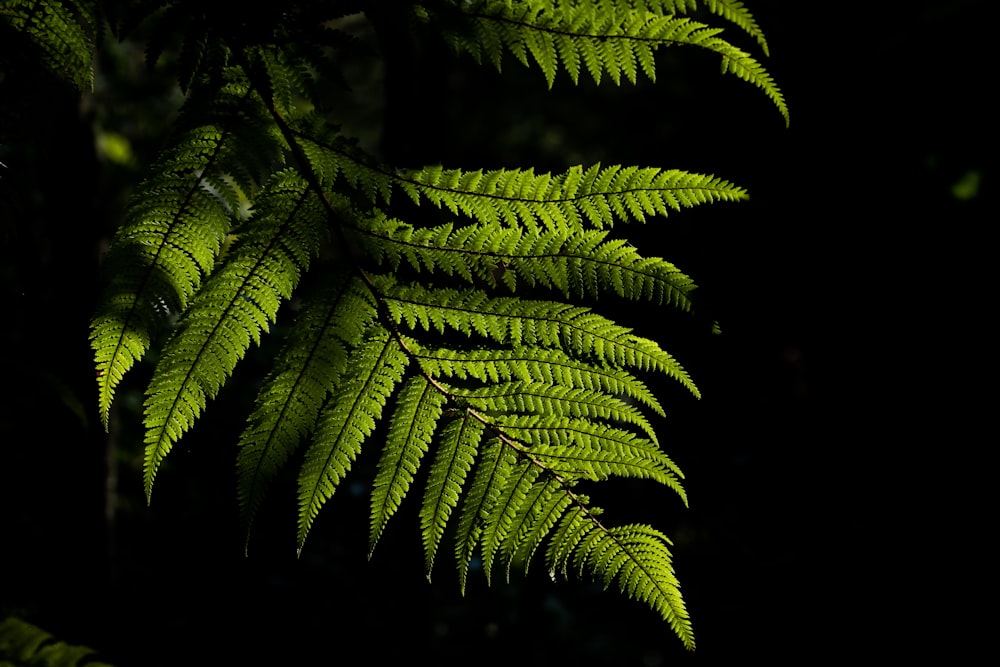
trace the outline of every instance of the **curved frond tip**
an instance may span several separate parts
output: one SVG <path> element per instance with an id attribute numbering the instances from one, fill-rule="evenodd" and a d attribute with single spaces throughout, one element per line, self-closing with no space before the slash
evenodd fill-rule
<path id="1" fill-rule="evenodd" d="M 611 2 L 579 3 L 553 3 L 540 0 L 512 3 L 502 0 L 481 0 L 434 9 L 447 17 L 443 36 L 456 52 L 466 52 L 479 62 L 488 62 L 501 71 L 504 54 L 509 54 L 525 66 L 538 66 L 551 88 L 558 72 L 564 71 L 577 85 L 583 70 L 598 84 L 606 76 L 619 86 L 624 80 L 634 84 L 640 74 L 656 81 L 655 52 L 662 47 L 691 46 L 715 52 L 723 57 L 723 72 L 729 71 L 761 88 L 788 121 L 788 110 L 782 95 L 768 73 L 755 59 L 720 36 L 723 30 L 691 19 L 682 14 L 702 4 L 713 13 L 733 23 L 755 38 L 766 55 L 767 43 L 756 21 L 741 3 L 733 0 L 678 1 L 654 0 L 626 4 Z"/>

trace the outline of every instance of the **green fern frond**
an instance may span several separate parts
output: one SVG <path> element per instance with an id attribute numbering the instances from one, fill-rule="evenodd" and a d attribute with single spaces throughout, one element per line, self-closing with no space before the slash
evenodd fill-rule
<path id="1" fill-rule="evenodd" d="M 111 282 L 105 292 L 106 296 L 92 324 L 91 340 L 97 363 L 100 411 L 105 424 L 115 390 L 122 377 L 148 350 L 151 337 L 163 329 L 170 314 L 181 312 L 214 264 L 215 257 L 232 223 L 231 212 L 210 192 L 201 186 L 202 180 L 197 174 L 216 160 L 221 149 L 223 134 L 211 126 L 188 132 L 182 141 L 186 153 L 177 156 L 188 164 L 186 172 L 159 174 L 146 193 L 141 187 L 129 220 L 116 235 L 114 249 L 109 259 Z"/>
<path id="2" fill-rule="evenodd" d="M 300 129 L 295 131 L 296 141 L 322 185 L 331 187 L 340 182 L 345 183 L 366 201 L 377 206 L 389 204 L 394 190 L 401 189 L 416 205 L 425 202 L 483 224 L 522 227 L 532 234 L 542 231 L 612 227 L 616 222 L 645 221 L 648 216 L 668 216 L 670 212 L 718 201 L 738 201 L 748 198 L 745 190 L 717 177 L 678 170 L 615 165 L 604 167 L 599 163 L 586 167 L 576 166 L 561 174 L 535 174 L 533 169 L 520 169 L 463 171 L 434 165 L 412 170 L 391 170 L 359 155 L 350 143 L 328 130 L 322 139 L 317 139 L 318 131 Z"/>
<path id="3" fill-rule="evenodd" d="M 456 378 L 460 380 L 473 380 L 487 384 L 512 381 L 537 382 L 628 397 L 645 405 L 661 416 L 665 414 L 658 400 L 641 380 L 622 369 L 598 366 L 572 357 L 559 350 L 540 348 L 520 348 L 516 350 L 456 350 L 423 346 L 414 340 L 407 340 L 407 347 L 426 374 L 438 378 Z"/>
<path id="4" fill-rule="evenodd" d="M 376 309 L 370 293 L 362 285 L 360 280 L 343 273 L 331 277 L 331 285 L 307 303 L 297 317 L 297 326 L 292 329 L 290 337 L 256 398 L 254 410 L 238 443 L 238 495 L 244 527 L 248 530 L 270 482 L 306 437 L 314 431 L 321 406 L 328 395 L 334 390 L 346 368 L 348 353 L 360 343 L 363 335 L 376 319 Z M 418 429 L 423 422 L 415 422 L 413 428 Z"/>
<path id="5" fill-rule="evenodd" d="M 92 91 L 94 84 L 93 62 L 95 51 L 95 40 L 100 26 L 93 3 L 71 0 L 3 0 L 0 4 L 0 20 L 9 25 L 15 31 L 24 35 L 40 52 L 42 62 L 57 76 L 69 82 L 80 90 Z"/>
<path id="6" fill-rule="evenodd" d="M 373 329 L 361 346 L 350 355 L 343 379 L 322 410 L 312 442 L 306 453 L 299 477 L 299 513 L 298 548 L 300 552 L 307 536 L 322 506 L 330 498 L 358 455 L 365 440 L 372 433 L 381 414 L 396 386 L 400 382 L 409 359 L 397 342 L 385 329 Z"/>
<path id="7" fill-rule="evenodd" d="M 581 494 L 568 505 L 566 511 L 558 520 L 548 542 L 545 558 L 550 578 L 555 582 L 559 576 L 565 579 L 570 575 L 569 567 L 572 554 L 584 537 L 589 533 L 600 528 L 599 518 L 602 513 L 601 508 L 589 507 L 589 497 Z"/>
<path id="8" fill-rule="evenodd" d="M 552 475 L 545 475 L 541 482 L 533 485 L 511 525 L 510 535 L 513 537 L 505 543 L 504 556 L 506 560 L 508 581 L 512 567 L 520 567 L 526 575 L 537 550 L 553 530 L 563 515 L 577 500 L 569 490 L 571 482 Z"/>
<path id="9" fill-rule="evenodd" d="M 546 556 L 550 576 L 555 580 L 559 574 L 566 578 L 572 565 L 578 576 L 590 575 L 599 580 L 607 587 L 616 580 L 621 591 L 630 597 L 658 611 L 690 651 L 695 647 L 694 634 L 673 567 L 668 538 L 660 532 L 648 526 L 636 524 L 607 528 L 598 520 L 600 509 L 587 507 L 588 498 L 580 496 L 561 518 L 550 538 Z"/>
<path id="10" fill-rule="evenodd" d="M 426 573 L 429 580 L 435 557 L 452 512 L 457 506 L 469 472 L 475 463 L 481 439 L 485 431 L 485 423 L 469 411 L 462 411 L 458 417 L 450 419 L 441 430 L 437 452 L 429 471 L 420 512 L 420 525 L 425 556 Z"/>
<path id="11" fill-rule="evenodd" d="M 393 170 L 378 163 L 374 159 L 358 150 L 355 142 L 341 134 L 338 127 L 329 125 L 322 117 L 312 114 L 307 114 L 289 124 L 289 132 L 293 136 L 296 147 L 303 155 L 312 173 L 323 187 L 342 190 L 345 184 L 366 202 L 378 205 L 388 205 L 392 193 L 394 176 Z"/>
<path id="12" fill-rule="evenodd" d="M 309 260 L 317 251 L 325 220 L 324 211 L 304 182 L 292 173 L 282 173 L 260 200 L 258 213 L 247 227 L 237 248 L 231 251 L 226 263 L 211 278 L 188 309 L 167 345 L 147 392 L 145 407 L 146 439 L 144 474 L 147 499 L 160 463 L 178 438 L 191 427 L 210 399 L 214 398 L 253 342 L 259 344 L 262 331 L 266 332 L 275 319 L 282 300 L 289 298 Z"/>
<path id="13" fill-rule="evenodd" d="M 642 253 L 609 233 L 613 225 L 659 218 L 702 204 L 747 199 L 744 189 L 714 176 L 648 167 L 594 164 L 549 174 L 526 169 L 464 170 L 435 165 L 406 169 L 381 162 L 329 118 L 340 91 L 327 88 L 346 73 L 348 36 L 330 28 L 330 18 L 368 6 L 336 3 L 264 7 L 235 21 L 217 8 L 139 0 L 100 19 L 82 15 L 76 0 L 0 0 L 0 19 L 46 51 L 49 65 L 79 81 L 94 49 L 84 38 L 105 20 L 123 29 L 144 23 L 150 58 L 174 72 L 187 98 L 174 133 L 137 190 L 105 265 L 109 284 L 91 326 L 103 422 L 125 373 L 156 347 L 162 353 L 146 390 L 144 479 L 147 495 L 166 455 L 228 381 L 252 346 L 271 334 L 285 336 L 237 444 L 237 495 L 247 532 L 272 481 L 297 452 L 297 547 L 300 552 L 319 515 L 367 445 L 379 449 L 370 502 L 369 556 L 420 475 L 424 475 L 418 525 L 428 579 L 445 535 L 452 534 L 460 588 L 464 591 L 478 551 L 489 584 L 498 573 L 527 568 L 541 549 L 551 576 L 589 575 L 656 609 L 690 649 L 695 645 L 672 566 L 668 539 L 649 526 L 607 527 L 578 486 L 617 476 L 654 480 L 686 498 L 681 471 L 660 447 L 649 412 L 664 416 L 663 406 L 639 375 L 649 372 L 672 378 L 700 396 L 686 370 L 660 345 L 600 313 L 608 298 L 690 309 L 694 282 L 671 263 Z M 788 120 L 784 98 L 764 66 L 722 37 L 721 29 L 689 17 L 734 24 L 767 53 L 767 43 L 749 11 L 737 0 L 547 1 L 437 0 L 405 6 L 459 51 L 500 68 L 506 56 L 540 69 L 550 87 L 561 70 L 576 85 L 582 76 L 619 83 L 655 78 L 657 50 L 675 45 L 701 48 L 722 57 L 722 68 L 761 88 Z M 394 9 L 373 7 L 370 26 L 384 45 L 407 28 Z M 283 304 L 282 327 L 272 332 Z"/>
<path id="14" fill-rule="evenodd" d="M 272 107 L 282 118 L 295 119 L 308 114 L 313 109 L 310 101 L 315 95 L 310 95 L 315 89 L 314 81 L 318 67 L 324 67 L 324 71 L 329 70 L 329 66 L 324 66 L 325 58 L 302 48 L 291 49 L 268 45 L 252 49 L 248 52 L 249 62 L 262 69 L 266 76 L 267 88 L 264 98 L 270 101 Z"/>
<path id="15" fill-rule="evenodd" d="M 784 97 L 771 76 L 760 63 L 744 51 L 727 44 L 717 46 L 714 50 L 722 55 L 721 70 L 723 74 L 732 73 L 743 80 L 753 84 L 762 89 L 777 107 L 788 125 L 790 121 L 789 112 Z"/>
<path id="16" fill-rule="evenodd" d="M 219 122 L 196 125 L 176 136 L 133 195 L 128 218 L 116 234 L 105 272 L 111 278 L 91 325 L 91 345 L 95 355 L 99 394 L 99 410 L 105 426 L 116 389 L 126 372 L 147 353 L 153 339 L 169 325 L 171 319 L 185 310 L 205 277 L 213 270 L 224 240 L 238 220 L 238 189 L 251 195 L 257 187 L 255 179 L 267 178 L 265 170 L 251 173 L 243 154 L 256 154 L 259 160 L 276 153 L 275 139 L 252 121 L 253 91 L 236 75 L 209 100 L 195 99 L 188 107 L 192 120 L 215 116 Z"/>
<path id="17" fill-rule="evenodd" d="M 453 8 L 466 19 L 462 28 L 442 33 L 456 52 L 466 51 L 479 62 L 490 61 L 499 71 L 503 52 L 508 51 L 525 66 L 536 64 L 543 72 L 550 88 L 558 70 L 565 70 L 576 85 L 584 68 L 598 84 L 606 74 L 618 85 L 625 79 L 635 84 L 639 71 L 655 81 L 655 50 L 660 47 L 689 45 L 715 52 L 723 57 L 723 73 L 731 72 L 762 89 L 788 121 L 788 111 L 782 94 L 766 70 L 748 54 L 718 36 L 722 30 L 670 13 L 663 14 L 609 2 L 554 3 L 537 1 L 513 3 L 502 0 L 480 0 Z M 734 3 L 710 3 L 713 10 L 747 29 L 753 30 L 746 11 Z"/>
<path id="18" fill-rule="evenodd" d="M 86 646 L 70 644 L 56 639 L 53 635 L 38 627 L 15 617 L 8 617 L 0 621 L 0 667 L 28 667 L 32 666 L 45 667 L 111 667 L 108 663 L 96 659 L 97 651 Z"/>
<path id="19" fill-rule="evenodd" d="M 493 566 L 496 556 L 503 551 L 510 550 L 512 528 L 517 514 L 526 504 L 530 490 L 544 469 L 533 461 L 521 460 L 506 474 L 501 490 L 486 517 L 481 543 L 483 562 L 483 569 L 489 584 L 492 579 Z"/>
<path id="20" fill-rule="evenodd" d="M 497 427 L 508 436 L 524 444 L 536 460 L 555 473 L 593 480 L 603 480 L 613 475 L 620 476 L 652 479 L 671 488 L 687 503 L 687 496 L 679 480 L 683 475 L 677 466 L 652 442 L 627 431 L 591 421 L 557 415 L 501 415 L 496 418 Z"/>
<path id="21" fill-rule="evenodd" d="M 765 55 L 769 55 L 768 45 L 763 32 L 750 12 L 740 0 L 641 0 L 637 5 L 643 6 L 648 10 L 663 14 L 689 13 L 698 10 L 700 6 L 734 24 L 754 38 Z"/>
<path id="22" fill-rule="evenodd" d="M 451 388 L 454 395 L 486 415 L 513 414 L 554 415 L 629 424 L 638 427 L 652 442 L 657 443 L 655 432 L 643 413 L 634 406 L 616 397 L 598 392 L 536 382 L 510 382 L 475 388 Z"/>
<path id="23" fill-rule="evenodd" d="M 259 49 L 255 54 L 266 72 L 270 90 L 266 97 L 271 100 L 274 109 L 283 116 L 290 117 L 295 113 L 295 104 L 294 99 L 307 87 L 303 80 L 307 77 L 298 67 L 299 64 L 288 57 L 288 53 L 283 50 L 274 48 Z"/>
<path id="24" fill-rule="evenodd" d="M 442 415 L 447 396 L 434 386 L 423 376 L 417 376 L 410 379 L 401 390 L 378 465 L 371 495 L 371 525 L 369 545 L 369 557 L 390 518 L 396 511 L 411 486 L 422 459 L 429 450 L 434 433 L 434 429 Z"/>
<path id="25" fill-rule="evenodd" d="M 465 592 L 469 567 L 475 550 L 481 539 L 492 509 L 498 501 L 510 470 L 516 462 L 516 452 L 505 444 L 498 438 L 492 438 L 486 444 L 478 457 L 475 472 L 464 497 L 455 536 L 455 554 L 458 570 L 460 591 Z"/>
<path id="26" fill-rule="evenodd" d="M 408 266 L 418 272 L 428 271 L 462 279 L 471 284 L 485 284 L 494 288 L 503 285 L 515 292 L 521 282 L 529 287 L 546 287 L 560 292 L 567 298 L 597 297 L 609 291 L 624 299 L 648 301 L 660 305 L 669 304 L 687 311 L 690 307 L 689 293 L 696 288 L 693 281 L 670 263 L 660 258 L 643 256 L 624 240 L 607 238 L 607 232 L 597 230 L 575 231 L 565 228 L 531 234 L 520 228 L 491 224 L 457 226 L 451 223 L 428 228 L 417 228 L 407 223 L 381 215 L 370 218 L 356 240 L 373 259 L 396 270 Z"/>
<path id="27" fill-rule="evenodd" d="M 606 233 L 601 231 L 586 231 L 569 234 L 559 233 L 542 233 L 518 243 L 515 251 L 502 260 L 502 276 L 508 285 L 519 279 L 529 287 L 546 287 L 558 290 L 567 298 L 597 297 L 610 291 L 621 298 L 644 301 L 659 305 L 669 305 L 688 311 L 691 305 L 689 295 L 696 287 L 693 281 L 672 264 L 658 257 L 645 257 L 624 240 L 608 239 Z M 508 271 L 513 274 L 509 279 L 505 275 Z"/>
<path id="28" fill-rule="evenodd" d="M 598 524 L 577 542 L 572 554 L 573 563 L 582 576 L 586 571 L 600 579 L 606 587 L 617 581 L 621 592 L 659 612 L 690 651 L 695 647 L 693 631 L 673 568 L 668 538 L 660 532 L 646 525 L 632 524 L 606 529 Z"/>
<path id="29" fill-rule="evenodd" d="M 397 324 L 443 333 L 449 329 L 471 336 L 479 336 L 516 349 L 523 347 L 540 347 L 560 349 L 573 357 L 591 358 L 601 365 L 621 368 L 628 367 L 663 373 L 677 380 L 697 397 L 701 394 L 685 370 L 653 341 L 633 334 L 630 329 L 620 326 L 587 308 L 554 302 L 511 298 L 491 298 L 484 292 L 472 290 L 461 291 L 446 289 L 429 290 L 421 286 L 406 286 L 398 285 L 385 292 L 385 305 L 389 314 Z"/>
<path id="30" fill-rule="evenodd" d="M 645 221 L 647 216 L 666 216 L 672 211 L 717 201 L 736 201 L 747 198 L 745 190 L 716 177 L 680 171 L 614 165 L 603 168 L 599 163 L 586 168 L 579 166 L 557 175 L 547 173 L 536 175 L 532 169 L 519 170 L 465 171 L 432 166 L 400 173 L 393 182 L 405 191 L 416 204 L 425 200 L 456 215 L 460 214 L 481 223 L 525 228 L 529 233 L 568 227 L 574 229 L 611 227 L 616 222 Z"/>

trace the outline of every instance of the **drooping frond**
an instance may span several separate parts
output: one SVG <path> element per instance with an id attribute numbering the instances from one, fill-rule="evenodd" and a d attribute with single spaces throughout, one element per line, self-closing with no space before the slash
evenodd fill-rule
<path id="1" fill-rule="evenodd" d="M 504 51 L 509 52 L 524 65 L 538 65 L 551 88 L 558 70 L 564 70 L 576 84 L 584 68 L 598 84 L 606 74 L 616 84 L 621 84 L 623 78 L 635 84 L 640 71 L 651 80 L 655 80 L 655 52 L 658 48 L 681 45 L 705 49 L 722 56 L 722 73 L 731 72 L 760 88 L 774 103 L 787 121 L 788 111 L 782 93 L 766 70 L 750 55 L 719 36 L 722 30 L 672 13 L 660 13 L 667 7 L 655 7 L 656 3 L 646 3 L 646 10 L 614 2 L 551 3 L 541 0 L 513 3 L 502 0 L 480 0 L 442 9 L 449 26 L 457 26 L 442 33 L 455 50 L 469 52 L 478 62 L 489 61 L 500 71 Z M 751 28 L 747 13 L 736 7 L 736 3 L 711 3 L 713 10 L 747 29 Z M 435 7 L 418 14 L 428 20 L 434 20 Z"/>
<path id="2" fill-rule="evenodd" d="M 145 408 L 147 429 L 144 473 L 147 497 L 160 463 L 177 439 L 191 427 L 210 399 L 214 398 L 252 342 L 260 343 L 261 331 L 266 332 L 275 319 L 282 300 L 289 298 L 311 257 L 317 252 L 325 219 L 315 196 L 295 174 L 281 173 L 260 199 L 258 213 L 244 229 L 243 236 L 224 264 L 211 278 L 188 309 L 167 345 L 147 393 Z"/>
<path id="3" fill-rule="evenodd" d="M 397 342 L 383 329 L 373 329 L 362 344 L 350 356 L 340 384 L 324 406 L 299 476 L 299 514 L 298 547 L 300 551 L 321 507 L 330 498 L 358 455 L 365 440 L 373 431 L 408 362 L 408 358 Z"/>
<path id="4" fill-rule="evenodd" d="M 490 583 L 495 559 L 502 551 L 511 551 L 512 526 L 517 515 L 525 505 L 531 489 L 542 474 L 548 474 L 545 467 L 537 465 L 535 461 L 525 459 L 518 462 L 502 477 L 500 491 L 485 518 L 481 546 L 484 573 Z"/>
<path id="5" fill-rule="evenodd" d="M 442 429 L 436 455 L 429 470 L 420 513 L 420 524 L 424 548 L 427 576 L 430 577 L 436 554 L 450 517 L 458 503 L 468 475 L 476 459 L 480 441 L 485 430 L 485 423 L 469 411 L 461 411 L 458 417 L 450 419 Z"/>
<path id="6" fill-rule="evenodd" d="M 580 514 L 574 515 L 566 514 L 582 525 L 568 531 L 566 538 L 571 549 L 552 541 L 558 547 L 550 552 L 550 570 L 554 571 L 561 566 L 560 559 L 570 560 L 580 575 L 591 574 L 607 587 L 617 581 L 620 590 L 630 597 L 651 607 L 660 613 L 688 649 L 693 649 L 695 643 L 692 628 L 673 568 L 668 538 L 660 532 L 646 525 L 634 524 L 607 528 Z"/>
<path id="7" fill-rule="evenodd" d="M 224 135 L 217 128 L 209 126 L 190 131 L 181 140 L 176 153 L 164 166 L 173 167 L 173 158 L 185 159 L 188 169 L 159 175 L 147 196 L 141 189 L 129 221 L 116 234 L 114 253 L 108 259 L 108 263 L 121 265 L 117 271 L 109 272 L 111 283 L 106 290 L 104 302 L 93 322 L 91 339 L 97 362 L 101 415 L 106 422 L 115 389 L 125 373 L 148 352 L 151 337 L 163 329 L 170 314 L 181 312 L 205 275 L 213 268 L 215 258 L 232 223 L 231 211 L 203 185 L 200 175 L 218 159 Z"/>
<path id="8" fill-rule="evenodd" d="M 113 247 L 106 263 L 106 274 L 111 278 L 91 325 L 91 345 L 95 353 L 99 391 L 99 409 L 105 425 L 114 393 L 124 374 L 148 352 L 152 339 L 168 327 L 170 320 L 189 307 L 189 301 L 213 268 L 225 240 L 239 216 L 240 191 L 252 195 L 268 172 L 249 168 L 257 160 L 266 160 L 279 150 L 272 135 L 255 120 L 253 90 L 236 74 L 209 99 L 193 98 L 187 118 L 201 122 L 174 137 L 133 197 L 127 220 L 115 235 Z M 257 157 L 244 159 L 244 153 Z"/>
<path id="9" fill-rule="evenodd" d="M 658 611 L 690 651 L 694 649 L 695 641 L 690 621 L 673 568 L 668 537 L 648 526 L 637 524 L 607 528 L 598 520 L 600 509 L 586 506 L 587 497 L 580 497 L 581 502 L 570 506 L 560 520 L 551 535 L 546 555 L 550 576 L 555 580 L 558 576 L 567 577 L 571 568 L 580 576 L 589 574 L 599 580 L 607 587 L 616 579 L 622 592 Z"/>
<path id="10" fill-rule="evenodd" d="M 558 577 L 569 578 L 571 557 L 583 538 L 590 532 L 601 528 L 599 518 L 604 511 L 599 508 L 589 506 L 590 498 L 579 494 L 567 508 L 553 528 L 546 551 L 545 558 L 550 578 L 556 581 Z"/>
<path id="11" fill-rule="evenodd" d="M 561 518 L 575 503 L 585 503 L 586 499 L 581 496 L 575 496 L 570 489 L 573 483 L 553 475 L 545 475 L 539 483 L 533 484 L 512 522 L 510 532 L 511 538 L 503 545 L 508 578 L 513 567 L 519 567 L 527 574 L 531 562 L 537 550 L 545 539 L 550 535 Z"/>
<path id="12" fill-rule="evenodd" d="M 755 39 L 765 55 L 769 55 L 768 45 L 764 34 L 754 17 L 740 0 L 638 0 L 635 4 L 663 14 L 670 14 L 694 12 L 702 7 L 739 27 Z"/>
<path id="13" fill-rule="evenodd" d="M 81 90 L 92 90 L 94 85 L 93 61 L 95 49 L 95 40 L 100 26 L 95 7 L 92 3 L 75 0 L 3 0 L 0 4 L 0 20 L 10 26 L 15 32 L 23 34 L 40 53 L 42 62 L 52 72 Z"/>
<path id="14" fill-rule="evenodd" d="M 375 320 L 376 310 L 371 295 L 358 280 L 343 273 L 331 277 L 331 283 L 326 290 L 308 303 L 297 317 L 298 322 L 257 397 L 254 410 L 238 444 L 240 449 L 237 461 L 238 481 L 237 489 L 244 525 L 248 530 L 270 482 L 308 435 L 314 431 L 321 406 L 326 398 L 335 388 L 346 367 L 348 354 L 359 344 L 364 333 Z M 421 422 L 416 422 L 414 428 L 419 430 Z"/>
<path id="15" fill-rule="evenodd" d="M 447 396 L 422 376 L 416 376 L 408 381 L 399 394 L 397 408 L 394 412 L 373 485 L 371 497 L 371 526 L 369 548 L 370 555 L 390 518 L 395 512 L 411 486 L 422 459 L 429 449 L 434 435 L 434 428 L 442 415 Z"/>
<path id="16" fill-rule="evenodd" d="M 493 438 L 487 442 L 478 458 L 473 479 L 466 492 L 456 530 L 455 545 L 455 554 L 459 577 L 460 591 L 465 591 L 469 567 L 476 548 L 483 536 L 491 511 L 498 501 L 511 470 L 517 461 L 516 451 L 505 445 L 499 438 Z M 490 533 L 497 535 L 494 528 Z"/>

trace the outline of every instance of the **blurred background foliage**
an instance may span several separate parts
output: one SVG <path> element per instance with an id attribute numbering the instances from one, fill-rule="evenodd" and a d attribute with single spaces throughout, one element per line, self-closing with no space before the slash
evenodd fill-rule
<path id="1" fill-rule="evenodd" d="M 252 535 L 250 558 L 242 558 L 232 478 L 240 412 L 264 367 L 252 354 L 163 470 L 154 506 L 145 507 L 141 489 L 140 377 L 125 381 L 107 435 L 96 418 L 87 324 L 96 297 L 98 264 L 134 186 L 155 154 L 183 99 L 174 83 L 144 61 L 141 39 L 101 42 L 95 91 L 80 97 L 53 80 L 9 40 L 0 48 L 0 266 L 5 311 L 0 365 L 7 390 L 0 404 L 0 506 L 3 516 L 0 616 L 18 615 L 70 642 L 94 646 L 115 665 L 300 663 L 365 652 L 375 665 L 419 658 L 442 664 L 727 664 L 736 658 L 792 659 L 850 651 L 855 633 L 906 613 L 915 591 L 896 546 L 946 511 L 922 492 L 922 465 L 906 455 L 911 444 L 950 430 L 922 411 L 928 370 L 913 361 L 932 341 L 938 351 L 973 364 L 978 301 L 953 290 L 955 284 L 988 284 L 982 230 L 997 219 L 996 133 L 986 47 L 990 39 L 986 1 L 933 1 L 867 6 L 853 18 L 806 3 L 757 0 L 749 4 L 769 39 L 772 57 L 765 62 L 787 96 L 793 119 L 789 130 L 762 94 L 732 77 L 719 77 L 717 61 L 692 51 L 663 51 L 656 85 L 574 87 L 562 76 L 549 91 L 540 72 L 507 61 L 503 75 L 451 56 L 436 42 L 391 40 L 378 44 L 364 22 L 348 18 L 343 25 L 374 48 L 344 72 L 354 92 L 335 118 L 367 148 L 396 164 L 563 169 L 575 163 L 639 164 L 713 173 L 750 189 L 750 203 L 707 207 L 622 230 L 642 251 L 674 261 L 699 282 L 699 318 L 623 310 L 622 319 L 655 335 L 689 367 L 706 397 L 697 403 L 667 384 L 661 442 L 687 474 L 691 509 L 642 484 L 613 485 L 604 507 L 656 525 L 675 538 L 677 565 L 700 645 L 690 656 L 648 610 L 595 585 L 551 584 L 539 566 L 528 577 L 489 589 L 478 579 L 461 598 L 446 560 L 439 562 L 433 586 L 424 579 L 414 507 L 405 505 L 370 562 L 365 559 L 371 457 L 363 457 L 297 560 L 294 554 L 294 491 L 279 480 Z M 889 639 L 925 646 L 916 618 Z M 927 304 L 948 302 L 944 338 Z M 961 472 L 946 456 L 935 464 L 938 478 Z M 966 408 L 936 400 L 935 414 L 948 411 Z M 723 336 L 708 334 L 712 318 L 721 321 Z"/>

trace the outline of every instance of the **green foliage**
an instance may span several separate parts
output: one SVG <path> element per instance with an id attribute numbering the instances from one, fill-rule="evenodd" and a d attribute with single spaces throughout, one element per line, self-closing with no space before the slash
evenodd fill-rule
<path id="1" fill-rule="evenodd" d="M 94 3 L 69 0 L 62 2 L 48 2 L 44 0 L 3 0 L 0 4 L 0 27 L 12 28 L 16 35 L 26 37 L 26 41 L 36 52 L 38 58 L 52 71 L 82 90 L 92 89 L 94 82 L 94 73 L 92 64 L 98 30 L 101 26 L 98 10 Z M 7 39 L 7 33 L 4 29 L 0 34 Z"/>
<path id="2" fill-rule="evenodd" d="M 505 0 L 493 0 L 421 9 L 418 16 L 431 23 L 444 22 L 450 27 L 443 34 L 456 51 L 467 51 L 479 62 L 490 61 L 499 71 L 504 51 L 508 51 L 524 65 L 536 64 L 543 72 L 550 88 L 558 71 L 565 71 L 576 85 L 584 68 L 598 84 L 606 74 L 618 86 L 624 78 L 635 84 L 640 72 L 655 81 L 655 51 L 664 46 L 687 45 L 706 49 L 722 56 L 722 73 L 729 72 L 760 87 L 775 103 L 787 121 L 788 113 L 782 94 L 764 68 L 747 53 L 718 36 L 723 31 L 679 15 L 702 4 L 756 36 L 766 51 L 766 43 L 751 16 L 739 2 L 638 2 L 629 4 L 612 2 L 509 2 Z"/>
<path id="3" fill-rule="evenodd" d="M 14 617 L 9 617 L 0 622 L 0 667 L 27 667 L 31 666 L 50 667 L 75 667 L 80 664 L 90 667 L 110 667 L 107 663 L 95 661 L 96 651 L 85 646 L 73 645 L 57 640 L 49 633 L 29 623 Z"/>
<path id="4" fill-rule="evenodd" d="M 447 534 L 454 534 L 453 551 L 463 591 L 477 553 L 488 579 L 525 569 L 540 551 L 552 577 L 590 576 L 644 603 L 661 615 L 689 649 L 695 643 L 665 535 L 647 525 L 608 526 L 581 487 L 616 476 L 656 480 L 686 500 L 681 471 L 661 449 L 650 415 L 663 415 L 662 405 L 639 376 L 651 373 L 672 377 L 698 397 L 693 381 L 671 353 L 593 309 L 609 297 L 688 310 L 694 283 L 675 266 L 608 234 L 614 225 L 670 215 L 696 205 L 745 199 L 745 190 L 714 176 L 631 166 L 576 166 L 560 174 L 536 174 L 532 169 L 464 170 L 432 165 L 410 170 L 382 163 L 326 117 L 354 45 L 336 19 L 365 9 L 365 3 L 319 2 L 245 10 L 236 18 L 188 0 L 131 2 L 125 10 L 101 16 L 98 3 L 1 0 L 3 24 L 30 40 L 52 71 L 82 89 L 91 85 L 95 27 L 106 22 L 120 35 L 143 30 L 151 66 L 171 68 L 187 99 L 169 140 L 137 189 L 105 263 L 107 283 L 90 332 L 97 370 L 100 414 L 105 423 L 122 378 L 144 358 L 157 359 L 144 401 L 146 497 L 167 455 L 225 386 L 251 348 L 268 336 L 281 341 L 239 441 L 237 493 L 247 532 L 278 472 L 301 452 L 298 480 L 298 550 L 364 447 L 381 447 L 371 497 L 370 550 L 413 487 L 422 484 L 419 518 L 428 577 Z M 688 16 L 731 22 L 767 50 L 763 34 L 742 3 L 728 0 L 640 2 L 440 1 L 394 4 L 400 25 L 439 36 L 457 52 L 500 69 L 507 57 L 539 69 L 550 87 L 561 71 L 576 85 L 584 69 L 597 83 L 655 79 L 657 50 L 686 45 L 716 53 L 727 71 L 761 88 L 787 120 L 785 100 L 762 65 L 723 37 L 723 30 Z"/>

